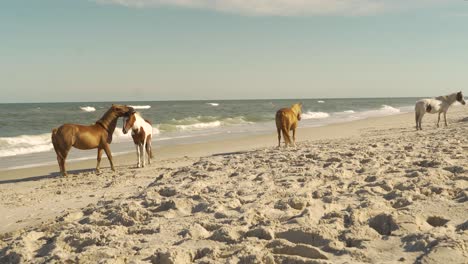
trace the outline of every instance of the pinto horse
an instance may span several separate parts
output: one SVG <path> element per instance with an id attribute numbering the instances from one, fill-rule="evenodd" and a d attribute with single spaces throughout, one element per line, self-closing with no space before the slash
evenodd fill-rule
<path id="1" fill-rule="evenodd" d="M 291 145 L 296 146 L 295 142 L 296 138 L 295 137 L 297 125 L 301 119 L 302 109 L 302 103 L 297 103 L 288 108 L 283 108 L 277 111 L 275 119 L 276 123 L 278 138 L 278 147 L 280 147 L 281 139 L 281 133 L 282 131 L 285 143 L 285 147 Z M 293 139 L 292 142 L 289 133 L 292 129 L 293 133 Z"/>
<path id="2" fill-rule="evenodd" d="M 421 123 L 422 123 L 422 119 L 425 113 L 429 113 L 433 114 L 438 113 L 438 118 L 437 127 L 439 127 L 440 117 L 441 113 L 444 113 L 444 118 L 445 126 L 447 126 L 446 114 L 449 108 L 453 103 L 457 101 L 464 105 L 466 104 L 462 92 L 459 92 L 444 96 L 439 96 L 435 98 L 429 99 L 424 99 L 417 101 L 415 106 L 415 110 L 416 130 L 422 130 Z"/>
<path id="3" fill-rule="evenodd" d="M 57 155 L 57 160 L 63 177 L 67 175 L 65 164 L 65 161 L 69 152 L 72 147 L 83 150 L 98 148 L 96 171 L 100 172 L 100 163 L 102 154 L 102 150 L 104 150 L 110 162 L 111 167 L 114 172 L 115 170 L 109 144 L 112 142 L 112 136 L 116 126 L 118 118 L 136 111 L 130 106 L 112 104 L 114 105 L 93 125 L 87 126 L 75 124 L 65 124 L 57 128 L 52 129 L 52 135 L 51 137 L 54 148 Z"/>
<path id="4" fill-rule="evenodd" d="M 151 158 L 153 158 L 152 151 L 152 144 L 151 144 L 153 129 L 150 121 L 142 118 L 140 113 L 136 112 L 125 117 L 123 126 L 122 131 L 125 135 L 131 128 L 132 132 L 131 134 L 136 147 L 137 155 L 137 168 L 145 167 L 145 152 L 148 159 L 148 164 L 151 164 Z"/>

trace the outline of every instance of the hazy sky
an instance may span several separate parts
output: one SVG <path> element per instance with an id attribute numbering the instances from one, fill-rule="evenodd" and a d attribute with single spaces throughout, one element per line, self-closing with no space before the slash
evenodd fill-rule
<path id="1" fill-rule="evenodd" d="M 2 2 L 0 12 L 0 102 L 15 102 L 149 100 L 355 97 L 368 97 L 433 96 L 466 89 L 468 85 L 468 1 L 460 0 L 188 0 L 11 0 Z"/>

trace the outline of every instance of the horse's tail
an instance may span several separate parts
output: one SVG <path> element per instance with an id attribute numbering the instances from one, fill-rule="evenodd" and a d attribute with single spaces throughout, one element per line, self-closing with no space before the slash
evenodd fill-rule
<path id="1" fill-rule="evenodd" d="M 151 142 L 152 136 L 153 135 L 149 136 L 148 135 L 146 142 L 145 148 L 148 155 L 149 155 L 150 159 L 153 159 L 152 144 Z"/>
<path id="2" fill-rule="evenodd" d="M 57 140 L 57 136 L 58 128 L 53 128 L 52 131 L 51 136 L 51 140 L 55 151 L 58 156 L 63 159 L 63 157 L 59 149 L 58 143 Z"/>
<path id="3" fill-rule="evenodd" d="M 291 140 L 290 138 L 288 129 L 286 127 L 285 120 L 286 116 L 285 116 L 283 111 L 279 110 L 276 114 L 276 115 L 275 119 L 277 128 L 282 132 L 286 145 L 289 144 L 291 144 Z"/>
<path id="4" fill-rule="evenodd" d="M 153 155 L 151 143 L 148 144 L 148 141 L 146 145 L 146 150 L 151 160 L 152 158 L 153 160 Z"/>

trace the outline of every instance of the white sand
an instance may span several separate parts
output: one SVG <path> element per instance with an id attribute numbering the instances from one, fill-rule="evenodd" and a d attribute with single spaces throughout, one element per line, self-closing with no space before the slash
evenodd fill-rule
<path id="1" fill-rule="evenodd" d="M 55 167 L 16 170 L 0 183 L 0 209 L 2 216 L 0 223 L 0 262 L 115 263 L 415 263 L 467 263 L 468 257 L 468 108 L 456 107 L 449 114 L 450 127 L 415 132 L 413 114 L 370 119 L 320 128 L 300 129 L 298 135 L 300 142 L 297 149 L 277 149 L 275 134 L 233 140 L 167 148 L 168 156 L 160 155 L 154 164 L 140 170 L 131 165 L 120 165 L 116 173 L 106 170 L 98 176 L 92 171 L 82 171 L 64 178 L 59 176 L 29 178 L 46 174 Z M 425 116 L 423 128 L 434 128 L 436 116 Z M 94 165 L 88 162 L 72 165 L 75 169 Z M 127 164 L 135 159 L 132 155 L 126 157 Z M 221 151 L 225 154 L 207 156 Z"/>

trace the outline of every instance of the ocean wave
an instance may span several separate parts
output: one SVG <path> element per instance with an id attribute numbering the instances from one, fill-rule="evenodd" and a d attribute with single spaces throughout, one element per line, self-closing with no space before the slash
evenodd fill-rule
<path id="1" fill-rule="evenodd" d="M 330 114 L 323 112 L 316 112 L 306 111 L 308 112 L 302 113 L 301 118 L 306 120 L 309 119 L 321 119 L 330 117 Z"/>
<path id="2" fill-rule="evenodd" d="M 44 133 L 46 134 L 34 135 L 23 135 L 15 137 L 0 137 L 0 157 L 12 156 L 19 155 L 41 152 L 49 151 L 53 149 L 51 142 L 51 133 Z"/>
<path id="3" fill-rule="evenodd" d="M 351 110 L 346 110 L 342 112 L 345 113 L 349 113 L 347 114 L 351 113 L 355 113 L 355 111 Z"/>
<path id="4" fill-rule="evenodd" d="M 220 121 L 214 121 L 212 122 L 202 123 L 198 123 L 187 125 L 176 125 L 176 128 L 179 130 L 195 130 L 211 128 L 222 126 Z"/>
<path id="5" fill-rule="evenodd" d="M 152 107 L 149 105 L 128 105 L 131 107 L 135 109 L 149 109 Z"/>
<path id="6" fill-rule="evenodd" d="M 319 103 L 325 103 L 325 101 L 321 100 L 316 101 Z"/>
<path id="7" fill-rule="evenodd" d="M 370 117 L 385 116 L 397 114 L 401 113 L 401 109 L 396 108 L 388 105 L 382 105 L 381 108 L 359 112 L 353 113 L 349 116 L 353 119 L 361 119 Z"/>
<path id="8" fill-rule="evenodd" d="M 215 106 L 219 106 L 219 103 L 207 103 L 208 105 Z"/>
<path id="9" fill-rule="evenodd" d="M 170 121 L 160 124 L 158 127 L 161 131 L 166 132 L 182 131 L 197 130 L 208 129 L 223 126 L 250 124 L 257 123 L 247 119 L 246 117 L 242 116 L 230 117 L 208 116 L 199 116 L 195 117 L 188 117 L 181 119 L 173 119 Z"/>
<path id="10" fill-rule="evenodd" d="M 401 111 L 400 109 L 392 107 L 393 106 L 386 105 L 382 105 L 382 107 L 378 110 L 383 112 L 386 113 L 392 114 L 396 113 L 400 113 Z"/>
<path id="11" fill-rule="evenodd" d="M 81 110 L 85 112 L 92 112 L 96 111 L 96 108 L 91 106 L 83 106 L 85 107 L 80 107 Z"/>

